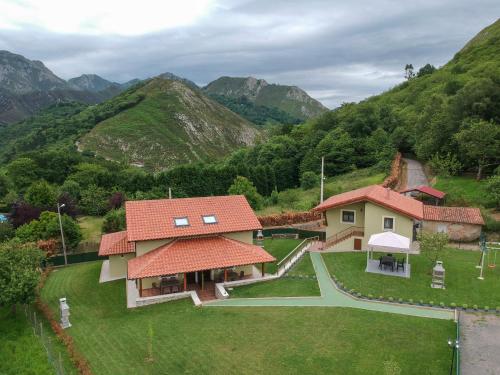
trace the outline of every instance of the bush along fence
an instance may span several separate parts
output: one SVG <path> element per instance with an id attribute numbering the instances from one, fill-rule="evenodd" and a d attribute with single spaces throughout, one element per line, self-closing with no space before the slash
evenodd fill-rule
<path id="1" fill-rule="evenodd" d="M 385 296 L 381 295 L 375 296 L 371 294 L 364 294 L 354 289 L 347 288 L 341 281 L 337 279 L 335 275 L 331 275 L 331 278 L 337 287 L 339 289 L 345 293 L 350 295 L 355 298 L 375 301 L 417 306 L 448 309 L 459 311 L 472 312 L 480 312 L 491 313 L 500 315 L 500 306 L 495 307 L 472 305 L 465 304 L 459 305 L 455 303 L 451 303 L 447 304 L 441 301 L 429 301 L 399 298 L 391 296 Z"/>
<path id="2" fill-rule="evenodd" d="M 68 254 L 67 257 L 68 264 L 72 264 L 77 263 L 93 261 L 99 260 L 98 252 L 88 252 L 86 253 Z M 51 266 L 59 266 L 64 265 L 64 255 L 58 255 L 47 258 L 46 263 Z"/>
<path id="3" fill-rule="evenodd" d="M 274 235 L 285 234 L 297 234 L 300 239 L 304 239 L 314 237 L 318 237 L 320 241 L 324 241 L 326 237 L 326 233 L 322 231 L 316 231 L 299 229 L 297 228 L 286 227 L 284 228 L 273 228 L 263 229 L 262 233 L 264 237 L 268 238 Z M 254 237 L 255 239 L 258 233 L 254 232 Z"/>
<path id="4" fill-rule="evenodd" d="M 44 285 L 46 280 L 52 269 L 48 266 L 42 274 L 37 290 L 37 295 L 35 303 L 36 308 L 42 313 L 49 323 L 53 331 L 66 348 L 72 362 L 81 375 L 92 375 L 92 372 L 88 363 L 84 356 L 75 348 L 74 342 L 71 336 L 69 336 L 56 319 L 53 312 L 47 304 L 40 299 L 40 292 Z M 59 358 L 59 363 L 63 362 Z"/>
<path id="5" fill-rule="evenodd" d="M 397 152 L 391 166 L 391 170 L 389 175 L 384 181 L 382 185 L 384 187 L 394 188 L 398 185 L 401 174 L 401 170 L 402 154 L 399 152 Z"/>
<path id="6" fill-rule="evenodd" d="M 292 212 L 280 214 L 264 216 L 259 216 L 258 219 L 263 227 L 271 227 L 288 225 L 304 223 L 315 221 L 322 220 L 322 216 L 321 213 L 313 211 L 308 211 L 306 212 Z"/>

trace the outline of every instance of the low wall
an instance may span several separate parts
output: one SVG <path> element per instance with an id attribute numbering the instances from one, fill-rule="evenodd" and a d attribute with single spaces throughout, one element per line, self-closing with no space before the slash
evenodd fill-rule
<path id="1" fill-rule="evenodd" d="M 156 296 L 146 297 L 140 297 L 136 299 L 136 306 L 138 307 L 155 304 L 172 301 L 187 298 L 192 298 L 193 302 L 196 306 L 200 306 L 201 302 L 197 294 L 193 291 L 188 291 L 186 292 L 182 292 Z"/>
<path id="2" fill-rule="evenodd" d="M 258 219 L 263 227 L 267 227 L 288 225 L 301 223 L 305 223 L 313 221 L 322 220 L 322 215 L 320 212 L 312 211 L 308 211 L 304 212 L 291 212 L 273 215 L 262 216 L 258 217 Z"/>
<path id="3" fill-rule="evenodd" d="M 391 170 L 389 175 L 384 181 L 382 185 L 383 187 L 387 187 L 394 188 L 399 184 L 399 180 L 401 175 L 401 170 L 402 154 L 399 152 L 397 152 L 391 166 Z"/>
<path id="4" fill-rule="evenodd" d="M 480 236 L 482 227 L 481 225 L 448 222 L 432 221 L 423 221 L 422 226 L 422 231 L 430 233 L 435 233 L 445 227 L 448 238 L 452 241 L 458 241 L 469 242 L 477 240 Z"/>

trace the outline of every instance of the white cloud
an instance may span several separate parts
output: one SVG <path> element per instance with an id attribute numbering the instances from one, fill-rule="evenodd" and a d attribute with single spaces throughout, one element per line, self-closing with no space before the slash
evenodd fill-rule
<path id="1" fill-rule="evenodd" d="M 212 0 L 185 0 L 181 1 L 165 0 L 142 0 L 138 1 L 108 0 L 89 0 L 83 1 L 61 0 L 25 0 L 21 1 L 11 0 L 3 0 L 0 4 L 0 28 L 18 30 L 28 25 L 54 32 L 63 33 L 98 35 L 112 34 L 117 35 L 140 35 L 172 28 L 192 25 L 202 17 L 207 15 L 213 8 L 214 4 Z"/>

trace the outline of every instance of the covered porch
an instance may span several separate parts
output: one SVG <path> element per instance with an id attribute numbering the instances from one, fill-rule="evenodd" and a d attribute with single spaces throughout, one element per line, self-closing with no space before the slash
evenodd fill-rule
<path id="1" fill-rule="evenodd" d="M 162 302 L 187 296 L 194 293 L 202 300 L 216 299 L 215 283 L 254 278 L 265 277 L 266 263 L 274 262 L 275 258 L 260 247 L 219 236 L 188 239 L 179 239 L 136 258 L 128 260 L 128 283 L 134 290 L 130 293 L 136 295 L 137 306 L 146 304 Z"/>
<path id="2" fill-rule="evenodd" d="M 409 238 L 388 231 L 370 236 L 368 243 L 367 259 L 365 272 L 400 277 L 410 278 L 411 270 L 411 266 L 409 262 L 409 256 L 411 249 L 411 242 Z M 382 255 L 374 256 L 374 251 L 382 252 Z"/>

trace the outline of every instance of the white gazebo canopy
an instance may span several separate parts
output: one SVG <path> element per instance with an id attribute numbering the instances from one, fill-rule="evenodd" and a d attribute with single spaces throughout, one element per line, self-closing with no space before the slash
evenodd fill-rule
<path id="1" fill-rule="evenodd" d="M 386 272 L 381 267 L 382 257 L 379 262 L 373 260 L 373 251 L 376 250 L 394 253 L 406 253 L 406 257 L 403 276 L 406 277 L 410 277 L 409 255 L 411 243 L 410 239 L 398 234 L 388 231 L 371 235 L 368 242 L 367 261 L 367 265 L 366 272 L 379 273 L 390 275 L 401 276 L 398 267 L 396 267 L 396 272 Z"/>
<path id="2" fill-rule="evenodd" d="M 397 234 L 393 232 L 388 231 L 386 232 L 371 235 L 368 242 L 368 246 L 373 249 L 377 249 L 389 251 L 402 252 L 408 252 L 410 249 L 410 239 L 401 235 Z"/>

